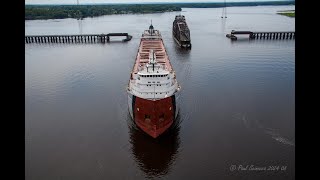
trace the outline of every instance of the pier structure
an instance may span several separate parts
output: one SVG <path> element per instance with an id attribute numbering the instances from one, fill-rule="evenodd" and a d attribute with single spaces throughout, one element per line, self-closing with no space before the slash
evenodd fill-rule
<path id="1" fill-rule="evenodd" d="M 127 37 L 121 41 L 130 41 L 133 37 L 127 33 L 109 33 L 107 34 L 91 34 L 71 35 L 29 35 L 25 36 L 25 43 L 102 43 L 109 42 L 111 36 L 123 36 Z"/>
<path id="2" fill-rule="evenodd" d="M 238 31 L 232 30 L 231 33 L 226 35 L 226 37 L 230 38 L 232 40 L 237 40 L 237 37 L 234 35 L 249 35 L 249 39 L 285 39 L 295 39 L 295 32 L 293 31 L 275 32 L 260 32 L 242 31 Z"/>

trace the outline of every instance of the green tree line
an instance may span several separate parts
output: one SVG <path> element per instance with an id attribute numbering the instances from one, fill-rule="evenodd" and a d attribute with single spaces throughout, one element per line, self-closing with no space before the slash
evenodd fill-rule
<path id="1" fill-rule="evenodd" d="M 226 6 L 224 3 L 166 3 L 168 4 L 163 3 L 159 4 L 138 4 L 104 5 L 25 5 L 25 20 L 44 19 L 54 19 L 75 18 L 80 19 L 78 18 L 93 17 L 114 14 L 126 14 L 131 13 L 135 14 L 140 13 L 154 13 L 176 11 L 181 11 L 181 8 L 213 8 Z M 265 2 L 230 2 L 226 4 L 228 6 L 246 6 L 269 5 L 288 5 L 295 4 L 295 1 L 267 1 Z"/>
<path id="2" fill-rule="evenodd" d="M 27 5 L 25 8 L 25 20 L 42 19 L 53 19 L 74 18 L 80 18 L 100 16 L 104 15 L 117 14 L 140 13 L 153 13 L 162 12 L 177 11 L 181 11 L 181 8 L 171 5 L 139 5 L 134 4 L 130 5 L 78 5 L 80 6 L 74 5 L 57 5 L 53 6 L 47 5 Z"/>

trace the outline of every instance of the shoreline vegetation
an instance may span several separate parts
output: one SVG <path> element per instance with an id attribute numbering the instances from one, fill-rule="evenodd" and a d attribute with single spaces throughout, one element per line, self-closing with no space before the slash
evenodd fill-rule
<path id="1" fill-rule="evenodd" d="M 290 17 L 295 17 L 295 10 L 283 10 L 285 11 L 280 11 L 276 13 L 278 14 Z"/>
<path id="2" fill-rule="evenodd" d="M 69 18 L 82 19 L 88 17 L 96 17 L 105 15 L 120 14 L 135 14 L 156 13 L 171 12 L 176 11 L 180 11 L 184 8 L 214 8 L 225 7 L 224 3 L 151 3 L 147 4 L 112 4 L 90 5 L 25 5 L 25 20 L 54 19 L 62 19 Z M 254 2 L 227 2 L 226 5 L 227 7 L 236 6 L 251 6 L 274 5 L 295 5 L 295 1 L 290 1 L 276 1 Z M 280 13 L 284 13 L 291 14 L 286 12 L 278 12 Z"/>

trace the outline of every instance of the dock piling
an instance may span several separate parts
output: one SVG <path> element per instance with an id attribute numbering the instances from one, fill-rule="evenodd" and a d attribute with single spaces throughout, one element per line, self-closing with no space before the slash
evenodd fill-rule
<path id="1" fill-rule="evenodd" d="M 260 32 L 242 31 L 236 31 L 232 30 L 231 33 L 232 34 L 227 34 L 226 37 L 230 38 L 232 40 L 237 40 L 236 34 L 247 34 L 249 35 L 249 39 L 284 39 L 294 39 L 295 37 L 295 32 Z"/>
<path id="2" fill-rule="evenodd" d="M 126 38 L 122 41 L 127 41 L 131 40 L 132 36 L 128 35 L 128 33 L 110 33 L 108 34 L 96 34 L 76 35 L 37 35 L 25 36 L 25 43 L 29 44 L 30 43 L 101 43 L 110 42 L 110 36 L 123 36 Z"/>

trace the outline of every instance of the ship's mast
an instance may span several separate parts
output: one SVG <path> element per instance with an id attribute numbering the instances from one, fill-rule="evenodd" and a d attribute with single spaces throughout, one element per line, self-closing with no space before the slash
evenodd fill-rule
<path id="1" fill-rule="evenodd" d="M 224 0 L 224 6 L 222 10 L 222 13 L 221 18 L 224 18 L 222 17 L 227 18 L 227 17 L 226 13 L 227 15 L 226 8 L 226 0 Z"/>
<path id="2" fill-rule="evenodd" d="M 154 28 L 152 24 L 152 19 L 151 21 L 151 25 L 149 27 L 149 32 L 151 36 L 154 31 Z"/>

